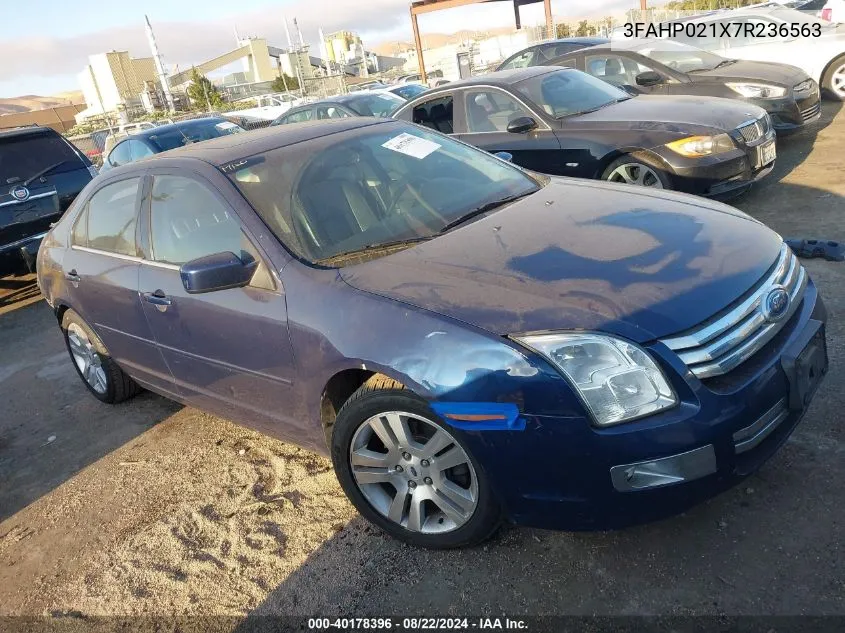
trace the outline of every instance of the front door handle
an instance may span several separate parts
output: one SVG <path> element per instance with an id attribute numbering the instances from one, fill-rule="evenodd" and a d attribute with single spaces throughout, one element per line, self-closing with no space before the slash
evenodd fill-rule
<path id="1" fill-rule="evenodd" d="M 142 296 L 145 301 L 151 304 L 158 306 L 168 306 L 172 303 L 171 299 L 166 296 L 161 290 L 156 290 L 155 292 L 149 293 L 142 293 Z"/>
<path id="2" fill-rule="evenodd" d="M 69 281 L 76 283 L 78 283 L 81 279 L 76 270 L 73 269 L 65 273 L 65 278 Z"/>

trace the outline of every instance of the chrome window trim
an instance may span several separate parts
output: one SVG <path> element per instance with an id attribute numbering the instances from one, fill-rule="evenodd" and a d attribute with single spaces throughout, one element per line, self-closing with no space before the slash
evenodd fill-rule
<path id="1" fill-rule="evenodd" d="M 727 373 L 749 358 L 773 338 L 799 308 L 808 280 L 806 272 L 798 259 L 787 245 L 783 243 L 777 260 L 771 270 L 746 298 L 736 305 L 687 333 L 662 339 L 662 343 L 675 352 L 695 376 L 701 379 Z M 790 294 L 789 310 L 776 322 L 767 322 L 762 313 L 762 302 L 769 292 L 780 285 Z"/>
<path id="2" fill-rule="evenodd" d="M 462 92 L 466 93 L 480 89 L 487 89 L 496 90 L 506 95 L 520 104 L 535 120 L 538 124 L 538 128 L 531 131 L 550 131 L 551 127 L 546 123 L 544 119 L 540 116 L 520 98 L 514 93 L 497 86 L 484 84 L 474 84 L 470 86 L 456 88 L 456 92 Z M 483 132 L 472 132 L 468 130 L 468 126 L 466 124 L 467 131 L 457 133 L 460 134 L 501 134 L 509 132 L 500 130 Z M 468 100 L 464 94 L 464 109 L 465 121 L 468 121 L 468 114 L 467 110 Z"/>
<path id="3" fill-rule="evenodd" d="M 160 262 L 151 261 L 138 256 L 125 255 L 104 250 L 76 245 L 71 245 L 71 249 L 88 253 L 107 256 L 118 259 L 135 263 L 144 264 L 160 268 L 179 271 L 180 267 L 176 265 Z"/>
<path id="4" fill-rule="evenodd" d="M 18 204 L 24 204 L 30 201 L 47 197 L 52 196 L 57 194 L 57 190 L 54 188 L 52 191 L 40 193 L 35 195 L 31 195 L 25 200 L 13 200 L 1 203 L 0 202 L 0 207 L 4 207 L 13 205 Z"/>

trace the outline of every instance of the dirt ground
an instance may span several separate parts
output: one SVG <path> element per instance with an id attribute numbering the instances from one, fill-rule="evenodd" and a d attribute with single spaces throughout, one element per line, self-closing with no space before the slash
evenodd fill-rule
<path id="1" fill-rule="evenodd" d="M 371 615 L 598 614 L 686 615 L 691 614 L 845 614 L 845 487 L 845 440 L 841 412 L 845 407 L 845 330 L 840 316 L 845 312 L 845 264 L 808 259 L 808 266 L 832 314 L 828 329 L 831 370 L 806 417 L 784 448 L 747 483 L 681 516 L 663 522 L 617 532 L 568 534 L 506 527 L 485 546 L 461 551 L 435 552 L 411 549 L 368 527 L 343 496 L 328 462 L 321 457 L 148 393 L 115 408 L 101 404 L 84 391 L 71 366 L 50 308 L 38 298 L 31 277 L 0 281 L 0 615 L 227 614 Z M 818 128 L 780 141 L 776 173 L 735 204 L 785 235 L 845 240 L 845 112 L 827 102 Z"/>

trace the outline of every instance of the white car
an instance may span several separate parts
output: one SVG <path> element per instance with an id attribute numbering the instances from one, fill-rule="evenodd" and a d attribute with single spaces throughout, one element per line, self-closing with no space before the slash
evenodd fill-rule
<path id="1" fill-rule="evenodd" d="M 224 113 L 224 116 L 236 118 L 241 117 L 253 118 L 268 121 L 274 120 L 292 108 L 307 103 L 306 99 L 300 98 L 288 93 L 267 94 L 256 98 L 257 107 Z"/>
<path id="2" fill-rule="evenodd" d="M 786 63 L 801 68 L 823 88 L 828 95 L 839 100 L 845 100 L 845 29 L 804 12 L 781 7 L 766 6 L 740 9 L 692 17 L 682 23 L 697 23 L 716 24 L 715 38 L 708 27 L 705 37 L 675 37 L 678 41 L 731 58 L 758 61 Z M 733 37 L 735 31 L 744 31 L 736 24 L 751 24 L 755 35 L 761 33 L 762 37 Z M 790 32 L 795 24 L 799 29 L 806 25 L 808 32 L 819 34 L 793 37 Z M 719 37 L 721 24 L 730 30 L 731 37 Z M 785 33 L 786 37 L 780 36 L 780 31 Z M 779 33 L 771 37 L 772 32 Z"/>

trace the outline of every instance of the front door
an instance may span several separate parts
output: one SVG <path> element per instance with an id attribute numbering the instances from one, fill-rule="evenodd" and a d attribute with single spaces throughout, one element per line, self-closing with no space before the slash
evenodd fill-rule
<path id="1" fill-rule="evenodd" d="M 137 288 L 140 260 L 137 249 L 137 212 L 141 195 L 141 178 L 134 177 L 105 185 L 94 193 L 77 218 L 72 230 L 71 247 L 64 256 L 63 269 L 67 280 L 71 305 L 96 332 L 115 361 L 140 384 L 171 396 L 177 396 L 172 377 L 154 340 L 138 297 Z"/>
<path id="2" fill-rule="evenodd" d="M 503 151 L 512 154 L 514 163 L 526 168 L 549 174 L 567 175 L 566 168 L 558 139 L 541 118 L 514 96 L 498 88 L 480 87 L 463 91 L 465 117 L 456 129 L 459 139 L 492 153 Z M 515 133 L 508 131 L 508 124 L 521 117 L 530 117 L 537 123 L 537 127 L 529 132 Z"/>
<path id="3" fill-rule="evenodd" d="M 145 241 L 146 260 L 140 266 L 139 292 L 150 326 L 177 384 L 187 401 L 201 408 L 249 425 L 259 425 L 281 436 L 294 414 L 293 389 L 293 355 L 288 334 L 285 295 L 279 281 L 266 264 L 266 259 L 245 232 L 232 204 L 211 184 L 198 176 L 188 177 L 162 172 L 153 174 L 149 209 L 148 235 Z M 231 252 L 243 259 L 257 260 L 259 265 L 249 286 L 190 295 L 183 287 L 178 266 L 193 259 L 221 252 Z"/>

